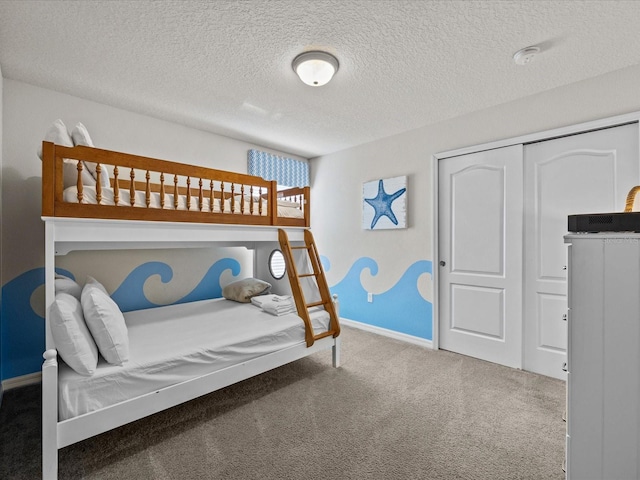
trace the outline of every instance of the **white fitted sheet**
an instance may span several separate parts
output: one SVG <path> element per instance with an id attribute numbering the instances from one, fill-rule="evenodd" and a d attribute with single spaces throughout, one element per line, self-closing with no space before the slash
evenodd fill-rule
<path id="1" fill-rule="evenodd" d="M 100 359 L 96 373 L 90 377 L 80 375 L 60 361 L 58 380 L 59 398 L 59 419 L 63 420 L 96 410 L 248 360 L 305 342 L 305 331 L 302 319 L 295 314 L 274 316 L 249 303 L 243 304 L 223 299 L 214 299 L 129 312 L 124 314 L 128 329 L 130 344 L 130 359 L 122 366 L 111 365 Z M 330 316 L 322 309 L 317 308 L 309 310 L 315 334 L 327 331 Z"/>
<path id="2" fill-rule="evenodd" d="M 294 202 L 278 200 L 278 216 L 289 218 L 304 218 L 304 213 L 300 206 Z M 96 188 L 92 186 L 83 186 L 83 204 L 97 204 Z M 115 205 L 113 188 L 102 188 L 101 205 Z M 78 203 L 76 186 L 72 186 L 65 189 L 63 193 L 63 201 L 71 203 Z M 118 206 L 131 206 L 130 199 L 130 192 L 126 189 L 119 189 Z M 135 191 L 134 207 L 147 208 L 146 201 L 146 193 L 142 191 Z M 151 192 L 149 208 L 161 209 L 160 193 Z M 173 194 L 165 194 L 165 203 L 163 209 L 168 210 L 174 210 L 174 201 Z M 186 195 L 178 195 L 178 210 L 187 210 Z M 190 211 L 199 211 L 198 196 L 190 196 Z M 203 202 L 203 211 L 207 212 L 211 211 L 209 198 L 204 197 Z M 237 196 L 234 203 L 235 213 L 240 215 L 240 196 Z M 253 215 L 260 215 L 259 202 L 253 201 Z M 220 213 L 220 199 L 214 199 L 214 205 L 213 212 Z M 267 201 L 263 199 L 261 216 L 267 216 Z M 244 215 L 250 215 L 250 201 L 245 200 Z M 225 202 L 225 212 L 231 213 L 231 202 L 229 198 Z"/>

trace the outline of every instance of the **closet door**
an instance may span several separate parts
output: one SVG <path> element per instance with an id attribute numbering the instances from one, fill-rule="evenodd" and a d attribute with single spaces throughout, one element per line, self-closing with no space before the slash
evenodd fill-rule
<path id="1" fill-rule="evenodd" d="M 441 348 L 517 368 L 522 367 L 522 220 L 523 150 L 521 145 L 444 159 L 439 162 L 439 339 Z"/>
<path id="2" fill-rule="evenodd" d="M 558 378 L 567 378 L 561 368 L 566 359 L 567 335 L 566 315 L 567 311 L 567 293 L 566 276 L 567 254 L 563 239 L 567 231 L 567 216 L 571 214 L 623 211 L 627 192 L 639 182 L 638 141 L 638 124 L 633 124 L 531 144 L 525 147 L 525 179 L 524 306 L 524 369 L 530 371 Z"/>

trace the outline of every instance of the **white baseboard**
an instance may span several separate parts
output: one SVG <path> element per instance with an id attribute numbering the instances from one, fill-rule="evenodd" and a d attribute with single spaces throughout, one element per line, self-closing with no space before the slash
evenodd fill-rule
<path id="1" fill-rule="evenodd" d="M 36 384 L 41 382 L 41 378 L 42 376 L 41 372 L 35 372 L 33 373 L 8 379 L 2 381 L 2 386 L 5 391 L 15 388 Z"/>
<path id="2" fill-rule="evenodd" d="M 429 349 L 433 349 L 433 341 L 398 332 L 380 327 L 367 324 L 357 321 L 340 317 L 340 321 L 341 325 L 355 328 L 395 339 L 420 346 Z"/>

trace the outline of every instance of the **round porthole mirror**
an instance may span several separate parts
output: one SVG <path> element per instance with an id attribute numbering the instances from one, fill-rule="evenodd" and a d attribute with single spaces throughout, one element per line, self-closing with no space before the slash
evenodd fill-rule
<path id="1" fill-rule="evenodd" d="M 271 252 L 269 259 L 269 267 L 270 273 L 273 278 L 278 280 L 283 278 L 286 271 L 286 266 L 284 257 L 281 251 L 276 249 Z"/>

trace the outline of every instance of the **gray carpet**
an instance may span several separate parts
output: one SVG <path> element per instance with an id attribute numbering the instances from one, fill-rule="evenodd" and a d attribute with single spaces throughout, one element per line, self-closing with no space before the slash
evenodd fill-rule
<path id="1" fill-rule="evenodd" d="M 343 328 L 343 367 L 332 369 L 329 352 L 323 352 L 163 412 L 60 450 L 60 479 L 279 479 L 554 479 L 561 480 L 565 425 L 561 418 L 566 390 L 563 382 L 447 352 L 429 350 L 357 330 Z M 40 386 L 31 386 L 6 392 L 0 410 L 0 479 L 40 479 Z"/>

